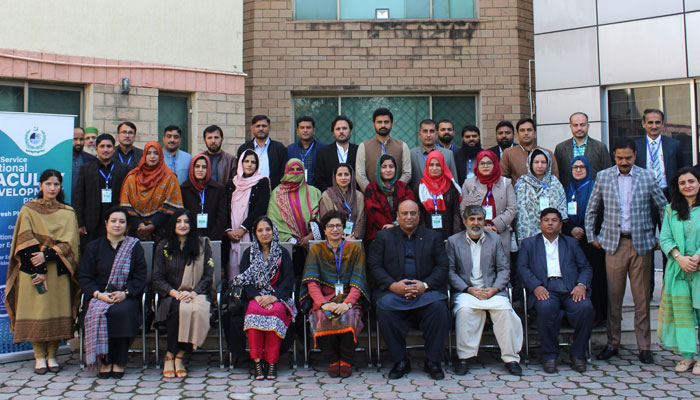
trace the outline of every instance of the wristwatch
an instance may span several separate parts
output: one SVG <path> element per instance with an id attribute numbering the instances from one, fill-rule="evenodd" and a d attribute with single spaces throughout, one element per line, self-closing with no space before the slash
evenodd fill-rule
<path id="1" fill-rule="evenodd" d="M 124 292 L 126 297 L 128 298 L 130 295 L 130 293 L 128 289 L 125 289 Z"/>
<path id="2" fill-rule="evenodd" d="M 349 302 L 345 302 L 344 305 L 345 303 L 348 307 L 348 309 L 351 309 L 353 306 L 353 304 Z"/>
<path id="3" fill-rule="evenodd" d="M 426 291 L 430 288 L 429 287 L 427 283 L 426 282 L 422 282 L 424 286 Z"/>

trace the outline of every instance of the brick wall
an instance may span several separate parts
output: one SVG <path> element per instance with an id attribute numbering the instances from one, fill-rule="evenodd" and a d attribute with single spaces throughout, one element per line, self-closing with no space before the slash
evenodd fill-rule
<path id="1" fill-rule="evenodd" d="M 528 95 L 528 59 L 534 58 L 533 45 L 532 0 L 479 0 L 478 19 L 470 20 L 317 21 L 293 21 L 292 15 L 293 0 L 271 1 L 244 0 L 244 71 L 249 75 L 245 82 L 246 122 L 255 114 L 264 113 L 272 119 L 272 137 L 290 143 L 293 107 L 292 94 L 359 94 L 376 93 L 387 94 L 420 93 L 440 94 L 455 93 L 478 93 L 480 104 L 478 114 L 485 144 L 495 143 L 494 133 L 497 122 L 502 119 L 516 120 L 530 113 Z"/>

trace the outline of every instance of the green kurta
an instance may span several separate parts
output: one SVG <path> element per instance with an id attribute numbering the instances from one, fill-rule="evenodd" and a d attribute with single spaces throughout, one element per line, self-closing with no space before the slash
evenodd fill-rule
<path id="1" fill-rule="evenodd" d="M 700 319 L 700 272 L 684 273 L 677 261 L 669 254 L 675 246 L 685 256 L 700 254 L 700 207 L 696 207 L 691 210 L 689 219 L 684 221 L 679 220 L 677 213 L 671 209 L 670 204 L 665 207 L 664 220 L 660 235 L 660 245 L 663 252 L 669 256 L 666 268 L 657 331 L 659 338 L 665 345 L 673 348 L 685 355 L 697 353 L 698 346 L 695 329 Z"/>

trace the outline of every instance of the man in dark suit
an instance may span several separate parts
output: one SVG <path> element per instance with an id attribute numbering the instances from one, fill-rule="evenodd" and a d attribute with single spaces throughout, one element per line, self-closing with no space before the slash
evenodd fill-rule
<path id="1" fill-rule="evenodd" d="M 536 310 L 538 334 L 541 342 L 544 372 L 551 373 L 557 372 L 557 360 L 559 353 L 559 334 L 562 317 L 566 315 L 567 319 L 574 329 L 574 340 L 570 350 L 572 369 L 579 372 L 586 371 L 586 351 L 591 332 L 595 312 L 590 299 L 590 285 L 592 277 L 592 270 L 583 252 L 574 238 L 561 234 L 562 216 L 556 208 L 545 208 L 540 215 L 540 225 L 542 233 L 523 240 L 518 257 L 518 272 L 521 280 L 528 293 L 527 300 L 530 308 Z"/>
<path id="2" fill-rule="evenodd" d="M 497 124 L 496 129 L 496 133 L 497 145 L 493 146 L 488 149 L 498 156 L 499 162 L 504 150 L 514 146 L 514 135 L 515 129 L 512 123 L 506 120 L 502 120 Z"/>
<path id="3" fill-rule="evenodd" d="M 482 149 L 480 137 L 480 131 L 478 127 L 474 125 L 467 125 L 461 131 L 463 146 L 453 152 L 457 175 L 455 177 L 459 186 L 463 185 L 465 180 L 474 176 L 474 170 L 476 166 L 476 156 Z"/>
<path id="4" fill-rule="evenodd" d="M 355 168 L 358 145 L 349 142 L 352 135 L 353 123 L 349 118 L 343 115 L 338 115 L 332 122 L 331 127 L 335 142 L 324 146 L 319 149 L 316 157 L 315 174 L 315 186 L 322 192 L 332 186 L 332 174 L 336 167 L 341 163 L 346 163 Z"/>
<path id="5" fill-rule="evenodd" d="M 79 170 L 72 203 L 77 216 L 79 230 L 81 237 L 81 243 L 85 244 L 97 238 L 105 233 L 104 217 L 106 212 L 110 207 L 119 205 L 120 196 L 122 183 L 127 173 L 127 167 L 118 162 L 113 162 L 113 156 L 115 152 L 115 140 L 110 134 L 100 134 L 96 140 L 96 147 L 97 159 L 81 166 Z"/>
<path id="6" fill-rule="evenodd" d="M 119 164 L 124 165 L 129 172 L 137 166 L 143 155 L 143 150 L 134 146 L 135 136 L 137 132 L 136 125 L 132 122 L 126 121 L 120 123 L 117 127 L 117 139 L 119 143 L 115 150 L 114 161 Z"/>
<path id="7" fill-rule="evenodd" d="M 238 148 L 237 157 L 240 158 L 243 152 L 247 149 L 252 149 L 257 153 L 260 163 L 258 172 L 262 175 L 269 177 L 272 189 L 278 186 L 284 173 L 285 166 L 288 160 L 286 147 L 282 143 L 269 139 L 270 127 L 270 119 L 265 115 L 256 115 L 252 118 L 251 125 L 251 131 L 253 135 L 253 139 L 245 143 Z"/>
<path id="8" fill-rule="evenodd" d="M 395 363 L 389 374 L 389 379 L 399 379 L 411 371 L 411 365 L 407 353 L 405 340 L 410 324 L 418 325 L 424 336 L 426 359 L 424 368 L 431 378 L 438 380 L 445 377 L 440 365 L 443 358 L 443 346 L 450 327 L 450 316 L 446 301 L 446 286 L 448 278 L 448 262 L 442 238 L 438 232 L 420 226 L 418 205 L 414 201 L 406 200 L 399 205 L 398 214 L 399 226 L 380 231 L 371 245 L 368 263 L 368 270 L 374 284 L 374 296 L 380 331 Z"/>
<path id="9" fill-rule="evenodd" d="M 74 127 L 73 146 L 72 170 L 71 183 L 71 200 L 75 195 L 75 189 L 77 181 L 77 177 L 80 167 L 85 164 L 95 160 L 95 156 L 84 151 L 83 152 L 85 140 L 84 137 L 85 133 L 82 127 Z"/>
<path id="10" fill-rule="evenodd" d="M 582 155 L 588 159 L 591 169 L 591 174 L 590 179 L 594 180 L 597 173 L 612 166 L 612 162 L 607 148 L 603 143 L 588 136 L 589 125 L 587 113 L 579 112 L 575 112 L 569 117 L 572 135 L 572 139 L 567 139 L 557 144 L 554 154 L 559 168 L 559 180 L 565 188 L 570 185 L 571 166 L 573 158 L 577 156 Z"/>

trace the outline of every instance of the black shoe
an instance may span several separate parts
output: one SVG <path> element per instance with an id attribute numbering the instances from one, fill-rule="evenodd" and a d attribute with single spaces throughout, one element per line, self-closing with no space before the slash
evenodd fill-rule
<path id="1" fill-rule="evenodd" d="M 571 368 L 575 371 L 581 373 L 585 372 L 587 367 L 586 364 L 586 360 L 584 359 L 580 359 L 572 356 L 570 360 L 571 362 Z"/>
<path id="2" fill-rule="evenodd" d="M 430 362 L 426 360 L 424 364 L 424 371 L 429 374 L 430 377 L 434 380 L 442 380 L 445 376 L 443 371 L 440 365 L 440 363 Z"/>
<path id="3" fill-rule="evenodd" d="M 556 360 L 544 360 L 543 367 L 543 368 L 546 373 L 556 373 L 557 369 Z"/>
<path id="4" fill-rule="evenodd" d="M 454 369 L 454 374 L 457 375 L 466 375 L 469 371 L 469 367 L 468 360 L 466 359 L 459 359 Z"/>
<path id="5" fill-rule="evenodd" d="M 111 378 L 116 379 L 120 379 L 124 376 L 125 372 L 125 371 L 118 372 L 116 371 L 112 371 L 111 374 Z"/>
<path id="6" fill-rule="evenodd" d="M 394 364 L 393 368 L 391 370 L 388 375 L 388 379 L 400 379 L 411 371 L 411 365 L 409 360 L 405 360 Z"/>
<path id="7" fill-rule="evenodd" d="M 107 379 L 111 378 L 112 374 L 112 372 L 111 371 L 107 371 L 105 372 L 98 372 L 97 377 L 100 379 Z"/>
<path id="8" fill-rule="evenodd" d="M 519 363 L 517 362 L 507 362 L 509 363 L 505 363 L 505 366 L 511 375 L 521 376 L 522 374 L 522 369 Z"/>
<path id="9" fill-rule="evenodd" d="M 641 362 L 645 364 L 653 364 L 654 360 L 652 354 L 650 350 L 641 350 L 638 357 Z"/>
<path id="10" fill-rule="evenodd" d="M 268 366 L 266 375 L 266 379 L 270 380 L 274 380 L 278 378 L 277 377 L 276 364 L 272 363 L 271 362 Z"/>
<path id="11" fill-rule="evenodd" d="M 596 358 L 599 360 L 607 360 L 611 358 L 613 356 L 617 356 L 619 353 L 618 349 L 607 345 L 601 352 L 597 354 Z"/>

